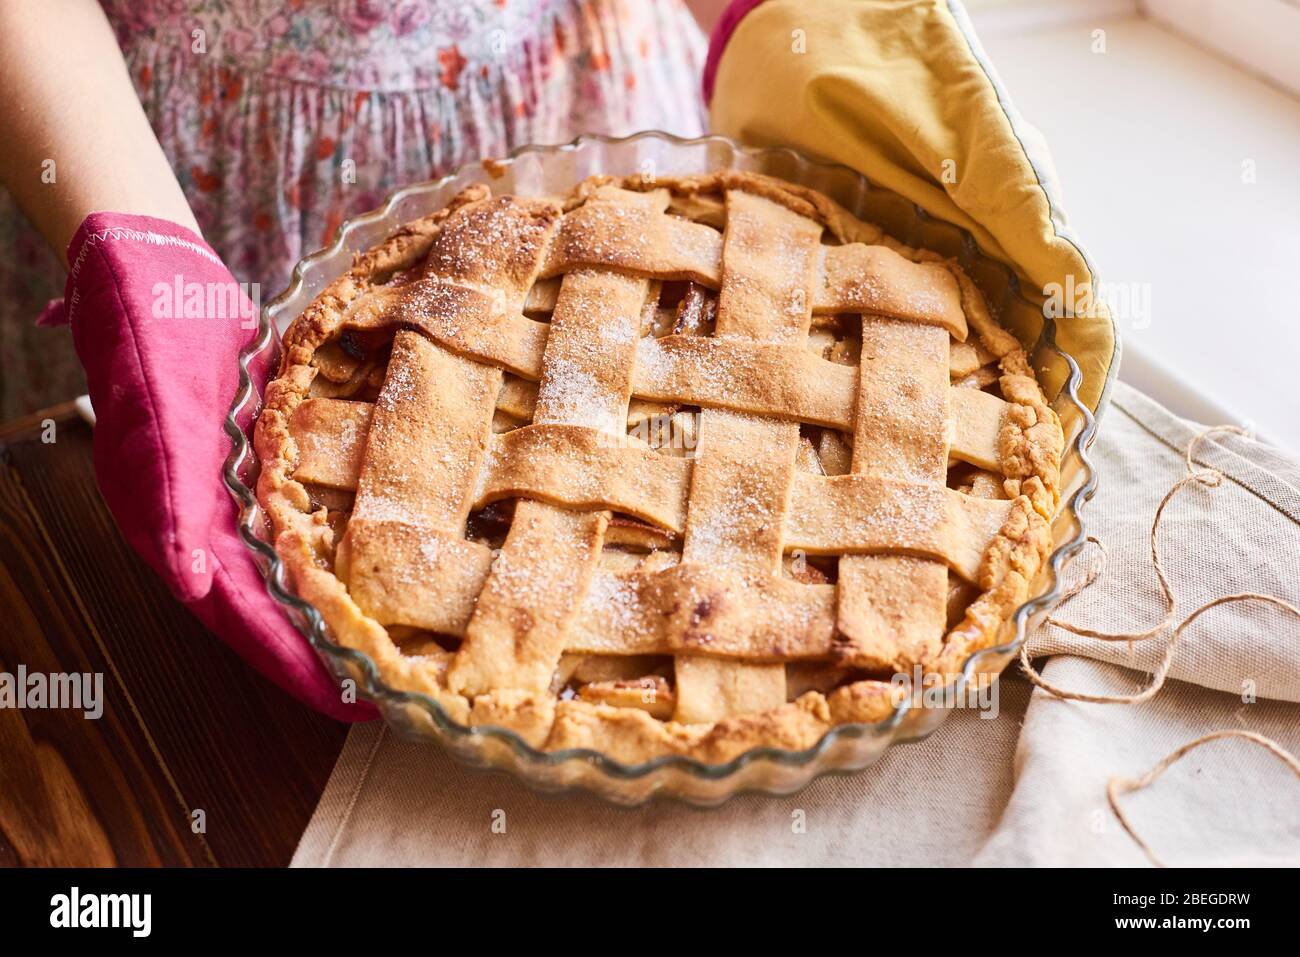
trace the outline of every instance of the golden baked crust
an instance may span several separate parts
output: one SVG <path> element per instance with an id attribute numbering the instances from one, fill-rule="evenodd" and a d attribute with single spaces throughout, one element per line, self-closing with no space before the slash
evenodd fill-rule
<path id="1" fill-rule="evenodd" d="M 672 753 L 720 763 L 756 746 L 807 749 L 837 723 L 882 721 L 904 693 L 893 674 L 958 672 L 967 655 L 987 645 L 1019 604 L 1050 547 L 1064 437 L 1017 340 L 993 321 L 976 286 L 952 260 L 903 246 L 814 191 L 758 174 L 730 172 L 653 182 L 594 176 L 560 199 L 493 196 L 486 185 L 467 188 L 446 209 L 407 225 L 361 256 L 291 324 L 254 435 L 261 468 L 257 489 L 294 590 L 319 610 L 337 642 L 370 655 L 388 686 L 434 697 L 457 723 L 510 727 L 539 749 L 591 748 L 628 763 Z"/>

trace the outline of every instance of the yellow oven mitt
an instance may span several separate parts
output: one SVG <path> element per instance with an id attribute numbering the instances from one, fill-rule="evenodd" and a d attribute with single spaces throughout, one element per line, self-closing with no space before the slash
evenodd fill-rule
<path id="1" fill-rule="evenodd" d="M 933 0 L 766 0 L 742 16 L 716 60 L 711 111 L 713 131 L 756 145 L 789 145 L 807 154 L 845 164 L 938 217 L 967 229 L 987 254 L 1007 264 L 1019 275 L 1024 294 L 1039 304 L 1048 291 L 1077 292 L 1095 281 L 1091 262 L 1067 224 L 1053 165 L 1041 136 L 1021 118 L 1009 101 L 960 4 Z M 1118 343 L 1110 314 L 1098 296 L 1081 306 L 1079 314 L 1058 318 L 1058 344 L 1078 361 L 1085 376 L 1079 397 L 1096 412 L 1118 360 Z"/>

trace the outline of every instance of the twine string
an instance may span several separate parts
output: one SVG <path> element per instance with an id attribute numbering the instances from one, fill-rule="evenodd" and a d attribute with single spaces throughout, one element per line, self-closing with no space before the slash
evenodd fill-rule
<path id="1" fill-rule="evenodd" d="M 1160 554 L 1158 533 L 1167 507 L 1181 489 L 1194 485 L 1215 489 L 1222 484 L 1223 474 L 1214 468 L 1196 468 L 1194 457 L 1201 443 L 1213 435 L 1226 433 L 1249 435 L 1244 429 L 1229 424 L 1203 429 L 1190 440 L 1184 454 L 1187 475 L 1175 482 L 1162 498 L 1155 512 L 1149 535 L 1149 547 L 1152 563 L 1165 602 L 1165 612 L 1157 623 L 1141 631 L 1117 633 L 1079 626 L 1052 616 L 1046 622 L 1073 634 L 1105 641 L 1139 642 L 1165 634 L 1165 647 L 1149 685 L 1139 693 L 1124 695 L 1098 695 L 1071 691 L 1049 682 L 1032 666 L 1030 641 L 1023 642 L 1020 652 L 1020 662 L 1025 675 L 1034 685 L 1059 698 L 1102 704 L 1132 704 L 1148 700 L 1160 691 L 1167 679 L 1178 643 L 1186 629 L 1206 611 L 1221 604 L 1240 601 L 1257 600 L 1274 605 L 1300 618 L 1300 609 L 1281 599 L 1257 592 L 1246 592 L 1217 598 L 1198 607 L 1176 628 L 1168 630 L 1175 617 L 1177 602 Z M 1087 541 L 1100 549 L 1101 562 L 1091 567 L 1082 581 L 1065 590 L 1061 605 L 1077 596 L 1100 578 L 1108 564 L 1109 552 L 1100 540 L 1090 536 Z M 1084 553 L 1080 551 L 1071 563 L 1071 568 Z"/>
<path id="2" fill-rule="evenodd" d="M 1119 797 L 1146 788 L 1164 773 L 1167 769 L 1193 750 L 1212 741 L 1229 738 L 1235 738 L 1247 741 L 1262 747 L 1289 768 L 1296 777 L 1300 780 L 1300 759 L 1273 740 L 1255 732 L 1241 729 L 1220 729 L 1183 744 L 1164 758 L 1139 778 L 1131 779 L 1116 776 L 1109 779 L 1106 790 L 1109 805 L 1125 831 L 1144 853 L 1154 866 L 1164 868 L 1165 864 L 1145 840 L 1137 833 L 1120 805 Z"/>
<path id="3" fill-rule="evenodd" d="M 1180 638 L 1202 615 L 1221 605 L 1255 601 L 1268 604 L 1300 619 L 1300 607 L 1275 596 L 1256 592 L 1243 592 L 1220 596 L 1198 606 L 1176 627 L 1169 629 L 1177 608 L 1176 598 L 1162 563 L 1157 536 L 1166 507 L 1181 489 L 1195 484 L 1210 489 L 1221 486 L 1224 476 L 1217 468 L 1197 468 L 1193 458 L 1201 443 L 1214 435 L 1229 433 L 1250 437 L 1245 429 L 1223 424 L 1202 430 L 1189 441 L 1183 457 L 1188 474 L 1174 483 L 1157 506 L 1149 534 L 1151 560 L 1164 598 L 1165 611 L 1159 622 L 1139 632 L 1117 633 L 1087 628 L 1049 617 L 1047 622 L 1073 634 L 1105 641 L 1124 641 L 1130 643 L 1151 639 L 1167 632 L 1163 653 L 1146 689 L 1131 695 L 1096 695 L 1062 688 L 1046 680 L 1032 665 L 1028 640 L 1022 644 L 1020 655 L 1021 668 L 1032 683 L 1057 698 L 1100 704 L 1132 704 L 1148 700 L 1156 695 L 1166 682 Z M 1265 748 L 1300 778 L 1300 759 L 1273 740 L 1255 732 L 1238 729 L 1221 729 L 1206 734 L 1178 747 L 1138 779 L 1110 777 L 1106 788 L 1109 805 L 1123 829 L 1157 868 L 1165 866 L 1146 841 L 1139 836 L 1119 804 L 1119 796 L 1146 788 L 1189 752 L 1214 740 L 1237 737 Z M 1086 543 L 1098 547 L 1101 561 L 1095 562 L 1081 580 L 1064 590 L 1058 609 L 1086 589 L 1102 576 L 1109 563 L 1109 552 L 1099 539 L 1089 536 Z M 1070 564 L 1072 568 L 1085 552 L 1081 550 Z"/>

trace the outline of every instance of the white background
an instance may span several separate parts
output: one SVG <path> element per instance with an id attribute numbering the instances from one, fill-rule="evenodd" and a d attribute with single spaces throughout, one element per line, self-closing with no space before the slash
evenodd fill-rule
<path id="1" fill-rule="evenodd" d="M 1020 113 L 1044 133 L 1059 172 L 1068 217 L 1095 262 L 1103 282 L 1149 283 L 1151 315 L 1119 320 L 1125 355 L 1120 375 L 1180 414 L 1205 421 L 1244 421 L 1275 443 L 1300 453 L 1300 398 L 1296 384 L 1300 347 L 1300 97 L 1287 89 L 1286 60 L 1274 57 L 1280 31 L 1300 70 L 1300 5 L 1292 0 L 1173 0 L 1142 7 L 1134 3 L 1031 0 L 971 0 L 967 5 L 977 32 Z M 1105 30 L 1105 53 L 1093 53 L 1094 30 Z M 1255 183 L 1243 183 L 1243 161 L 1254 161 Z M 1251 19 L 1250 7 L 1273 8 L 1268 18 Z M 1239 36 L 1229 36 L 1220 18 L 1227 15 Z M 1252 47 L 1251 23 L 1260 28 L 1258 44 Z"/>

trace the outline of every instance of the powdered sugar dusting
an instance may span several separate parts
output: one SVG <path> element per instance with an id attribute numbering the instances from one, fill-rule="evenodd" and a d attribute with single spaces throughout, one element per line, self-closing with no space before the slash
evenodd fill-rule
<path id="1" fill-rule="evenodd" d="M 394 411 L 398 405 L 413 402 L 419 385 L 410 365 L 399 356 L 395 355 L 388 367 L 383 386 L 377 401 L 379 407 L 388 411 Z"/>
<path id="2" fill-rule="evenodd" d="M 615 634 L 630 631 L 638 622 L 639 594 L 632 576 L 616 575 L 598 571 L 593 577 L 586 599 L 587 606 L 598 613 L 603 621 Z"/>
<path id="3" fill-rule="evenodd" d="M 608 390 L 596 375 L 582 364 L 567 357 L 557 357 L 547 362 L 538 394 L 537 406 L 546 409 L 546 421 L 585 425 L 608 432 L 618 432 L 620 424 L 616 411 L 609 408 Z"/>

